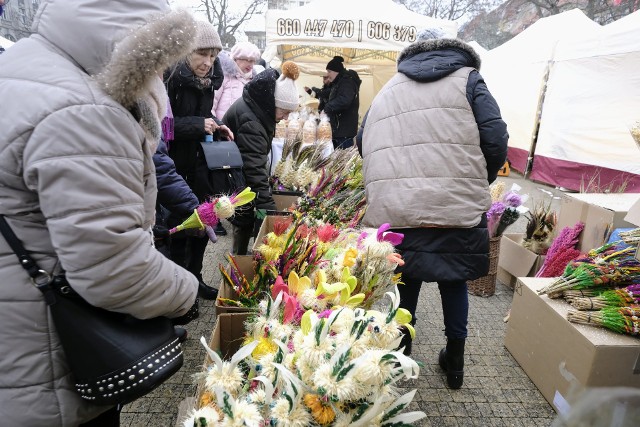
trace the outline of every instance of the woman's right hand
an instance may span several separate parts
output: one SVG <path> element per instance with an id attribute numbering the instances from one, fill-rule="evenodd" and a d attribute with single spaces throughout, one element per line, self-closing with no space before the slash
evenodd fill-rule
<path id="1" fill-rule="evenodd" d="M 204 121 L 204 131 L 209 134 L 213 134 L 216 130 L 218 126 L 215 121 L 211 118 L 205 118 Z"/>

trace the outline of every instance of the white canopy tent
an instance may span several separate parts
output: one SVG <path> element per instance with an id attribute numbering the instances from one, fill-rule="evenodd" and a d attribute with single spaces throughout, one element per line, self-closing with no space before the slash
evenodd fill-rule
<path id="1" fill-rule="evenodd" d="M 361 115 L 366 111 L 375 95 L 396 71 L 397 54 L 416 39 L 417 33 L 424 28 L 440 27 L 452 37 L 457 35 L 457 24 L 452 21 L 440 20 L 414 13 L 390 0 L 317 0 L 304 6 L 288 10 L 268 10 L 266 18 L 267 48 L 263 56 L 273 66 L 278 66 L 282 61 L 293 60 L 301 67 L 299 86 L 321 86 L 322 82 L 319 76 L 324 74 L 327 62 L 337 54 L 345 58 L 345 67 L 357 71 L 362 79 L 360 94 L 360 109 Z"/>
<path id="2" fill-rule="evenodd" d="M 559 40 L 570 38 L 579 38 L 597 32 L 601 27 L 592 21 L 579 10 L 575 9 L 570 11 L 538 20 L 524 31 L 504 44 L 481 55 L 483 63 L 480 72 L 500 107 L 502 115 L 508 126 L 509 136 L 509 159 L 514 169 L 524 171 L 526 166 L 538 117 L 539 103 L 548 66 L 554 55 L 554 51 Z"/>
<path id="3" fill-rule="evenodd" d="M 594 179 L 599 180 L 601 186 L 627 184 L 627 191 L 640 192 L 640 150 L 631 136 L 629 130 L 633 123 L 640 120 L 640 10 L 595 32 L 578 39 L 561 40 L 557 46 L 550 71 L 531 178 L 570 188 L 575 188 Z"/>

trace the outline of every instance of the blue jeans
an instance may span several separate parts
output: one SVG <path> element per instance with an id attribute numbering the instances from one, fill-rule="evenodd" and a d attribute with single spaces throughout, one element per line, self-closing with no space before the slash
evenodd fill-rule
<path id="1" fill-rule="evenodd" d="M 467 338 L 468 307 L 468 293 L 466 281 L 449 282 L 447 281 L 439 281 L 438 286 L 440 293 L 444 319 L 445 335 L 448 339 Z M 407 309 L 415 319 L 419 295 L 423 280 L 403 275 L 401 280 L 405 284 L 398 286 L 401 298 L 400 307 Z"/>
<path id="2" fill-rule="evenodd" d="M 354 144 L 354 138 L 352 137 L 338 137 L 340 138 L 335 138 L 332 140 L 334 148 L 335 149 L 344 149 L 352 147 Z"/>

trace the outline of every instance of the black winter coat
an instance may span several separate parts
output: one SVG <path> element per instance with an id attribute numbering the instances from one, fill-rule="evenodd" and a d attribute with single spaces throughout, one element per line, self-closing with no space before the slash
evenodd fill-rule
<path id="1" fill-rule="evenodd" d="M 358 130 L 359 92 L 361 80 L 356 72 L 352 70 L 344 70 L 338 74 L 335 80 L 331 83 L 331 87 L 328 99 L 324 105 L 323 111 L 329 116 L 332 128 L 332 134 L 333 138 L 355 137 Z"/>
<path id="2" fill-rule="evenodd" d="M 219 125 L 223 123 L 212 115 L 213 97 L 214 91 L 221 86 L 224 78 L 219 59 L 215 58 L 214 65 L 207 76 L 211 81 L 211 85 L 203 88 L 195 78 L 193 73 L 185 62 L 180 62 L 173 68 L 165 72 L 164 77 L 174 118 L 174 138 L 169 147 L 169 154 L 174 161 L 177 171 L 184 179 L 200 201 L 204 201 L 207 197 L 222 191 L 212 187 L 209 178 L 209 174 L 200 143 L 205 139 L 204 122 L 205 118 L 214 118 Z"/>
<path id="3" fill-rule="evenodd" d="M 444 281 L 462 281 L 471 280 L 487 275 L 489 268 L 489 237 L 485 214 L 478 225 L 472 228 L 414 228 L 394 230 L 405 235 L 403 242 L 397 247 L 406 262 L 405 266 L 398 269 L 404 275 L 427 282 Z M 398 58 L 398 71 L 416 81 L 427 82 L 438 80 L 463 67 L 480 68 L 480 58 L 470 46 L 458 40 L 450 39 L 441 39 L 415 43 L 406 48 Z M 486 160 L 489 184 L 497 178 L 498 170 L 503 166 L 506 159 L 508 136 L 506 124 L 502 119 L 499 108 L 478 71 L 471 71 L 466 87 L 467 98 L 471 106 L 480 133 L 480 146 Z M 362 143 L 362 130 L 366 124 L 366 115 L 356 141 L 361 152 Z"/>
<path id="4" fill-rule="evenodd" d="M 314 97 L 319 100 L 318 111 L 323 111 L 326 104 L 329 98 L 331 91 L 331 83 L 325 84 L 320 88 L 316 87 L 311 87 L 311 91 Z"/>
<path id="5" fill-rule="evenodd" d="M 223 118 L 223 122 L 229 127 L 234 134 L 236 143 L 241 153 L 243 161 L 243 170 L 246 183 L 256 194 L 255 205 L 257 209 L 275 210 L 275 204 L 270 190 L 268 166 L 268 157 L 275 131 L 275 83 L 279 73 L 273 69 L 267 69 L 252 79 L 244 88 L 242 97 L 231 106 Z"/>

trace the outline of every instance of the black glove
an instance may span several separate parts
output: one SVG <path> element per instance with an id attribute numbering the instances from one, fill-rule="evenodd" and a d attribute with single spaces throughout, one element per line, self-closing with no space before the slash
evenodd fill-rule
<path id="1" fill-rule="evenodd" d="M 188 312 L 181 316 L 176 318 L 171 319 L 174 325 L 185 325 L 198 318 L 199 316 L 199 299 L 197 296 L 193 305 Z"/>
<path id="2" fill-rule="evenodd" d="M 158 225 L 157 224 L 153 226 L 152 230 L 154 237 L 154 238 L 159 240 L 161 239 L 168 238 L 170 235 L 169 229 L 166 226 Z"/>
<path id="3" fill-rule="evenodd" d="M 154 243 L 156 247 L 169 246 L 171 241 L 171 236 L 168 228 L 164 226 L 160 225 L 154 225 L 152 229 L 153 234 L 154 238 Z"/>

